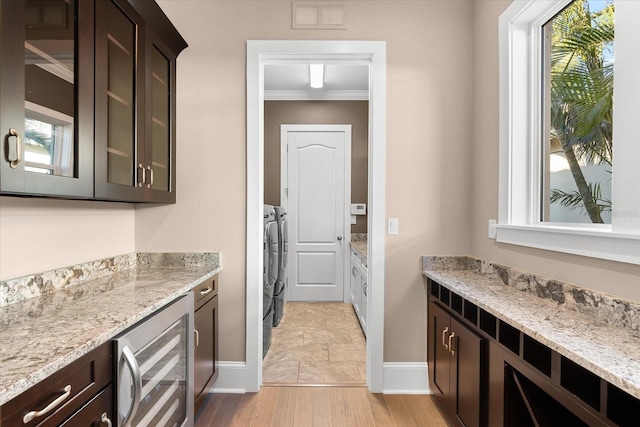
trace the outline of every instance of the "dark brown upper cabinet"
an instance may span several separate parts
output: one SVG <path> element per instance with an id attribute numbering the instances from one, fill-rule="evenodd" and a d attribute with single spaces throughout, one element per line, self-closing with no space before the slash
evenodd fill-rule
<path id="1" fill-rule="evenodd" d="M 187 44 L 156 3 L 150 0 L 16 0 L 0 2 L 0 132 L 2 139 L 0 166 L 0 194 L 43 196 L 135 202 L 175 203 L 175 87 L 176 58 Z"/>
<path id="2" fill-rule="evenodd" d="M 1 194 L 32 195 L 77 198 L 93 198 L 94 163 L 93 124 L 94 43 L 93 34 L 94 3 L 90 1 L 66 0 L 15 0 L 0 2 L 0 133 L 2 137 L 2 157 L 0 161 L 0 190 Z"/>
<path id="3" fill-rule="evenodd" d="M 175 203 L 175 81 L 176 59 L 181 50 L 188 46 L 156 4 L 148 1 L 96 0 L 96 16 L 107 17 L 96 21 L 95 138 L 95 197 L 99 199 L 141 202 Z"/>

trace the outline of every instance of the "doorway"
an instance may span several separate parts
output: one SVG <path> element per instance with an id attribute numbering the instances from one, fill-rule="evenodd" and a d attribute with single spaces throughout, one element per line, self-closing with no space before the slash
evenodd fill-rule
<path id="1" fill-rule="evenodd" d="M 368 228 L 370 236 L 368 240 L 369 265 L 368 272 L 369 293 L 368 304 L 370 319 L 368 327 L 366 358 L 366 378 L 369 389 L 375 393 L 383 390 L 384 287 L 385 185 L 385 125 L 386 47 L 384 42 L 344 41 L 249 41 L 247 45 L 247 221 L 246 358 L 245 381 L 247 391 L 259 391 L 262 381 L 262 299 L 262 212 L 264 193 L 264 65 L 298 60 L 307 62 L 311 60 L 338 63 L 368 63 L 370 68 L 369 113 L 369 164 L 368 175 L 369 203 Z"/>

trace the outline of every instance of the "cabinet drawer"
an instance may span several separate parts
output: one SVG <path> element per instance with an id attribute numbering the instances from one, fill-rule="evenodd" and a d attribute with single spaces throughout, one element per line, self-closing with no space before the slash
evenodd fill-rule
<path id="1" fill-rule="evenodd" d="M 106 427 L 107 423 L 101 420 L 102 414 L 106 414 L 109 420 L 113 421 L 113 390 L 111 385 L 110 385 L 87 403 L 78 411 L 60 425 L 62 427 L 82 426 L 101 427 Z"/>
<path id="2" fill-rule="evenodd" d="M 194 309 L 196 310 L 205 303 L 209 299 L 214 296 L 218 294 L 218 276 L 216 275 L 211 278 L 204 281 L 195 287 L 193 288 L 194 296 Z"/>
<path id="3" fill-rule="evenodd" d="M 58 425 L 81 407 L 110 382 L 112 378 L 112 366 L 111 343 L 107 342 L 44 380 L 3 405 L 1 409 L 2 418 L 0 424 L 7 427 L 18 426 L 24 427 Z M 61 399 L 59 405 L 53 408 L 47 413 L 35 418 L 27 424 L 23 424 L 23 416 L 32 411 L 41 411 L 57 399 Z M 67 397 L 62 401 L 65 389 L 70 387 Z"/>

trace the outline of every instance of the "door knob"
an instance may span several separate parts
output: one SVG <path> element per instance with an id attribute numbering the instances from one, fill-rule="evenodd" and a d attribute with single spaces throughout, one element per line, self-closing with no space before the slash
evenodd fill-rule
<path id="1" fill-rule="evenodd" d="M 342 236 L 337 236 L 337 240 L 340 241 L 342 240 Z"/>

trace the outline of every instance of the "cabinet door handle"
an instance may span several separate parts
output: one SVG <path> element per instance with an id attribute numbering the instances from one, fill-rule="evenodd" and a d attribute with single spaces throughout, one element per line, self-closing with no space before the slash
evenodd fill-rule
<path id="1" fill-rule="evenodd" d="M 357 273 L 356 267 L 352 267 L 352 275 L 355 277 Z"/>
<path id="2" fill-rule="evenodd" d="M 21 162 L 22 158 L 22 152 L 23 148 L 22 145 L 22 139 L 18 133 L 15 128 L 9 128 L 9 138 L 14 137 L 16 138 L 16 155 L 15 159 L 10 159 L 7 155 L 7 159 L 9 162 L 10 168 L 16 168 L 19 163 Z"/>
<path id="3" fill-rule="evenodd" d="M 442 344 L 445 349 L 448 350 L 449 348 L 448 344 L 446 342 L 446 335 L 450 328 L 446 327 L 445 328 L 442 332 Z"/>
<path id="4" fill-rule="evenodd" d="M 211 292 L 212 291 L 212 287 L 206 287 L 208 288 L 199 291 L 200 295 L 203 296 Z"/>
<path id="5" fill-rule="evenodd" d="M 140 163 L 138 166 L 138 171 L 141 171 L 138 176 L 138 186 L 141 188 L 146 180 L 146 171 L 143 165 L 143 164 Z M 140 178 L 141 176 L 141 180 Z"/>
<path id="6" fill-rule="evenodd" d="M 363 292 L 365 296 L 369 296 L 367 294 L 367 285 L 366 282 L 363 286 Z"/>
<path id="7" fill-rule="evenodd" d="M 107 427 L 112 427 L 112 423 L 110 419 L 108 417 L 106 412 L 105 412 L 101 415 L 101 419 L 100 419 L 102 423 L 106 423 L 107 425 Z"/>
<path id="8" fill-rule="evenodd" d="M 195 341 L 195 346 L 198 347 L 199 347 L 199 331 L 196 329 L 194 329 L 195 339 L 196 343 Z"/>
<path id="9" fill-rule="evenodd" d="M 34 419 L 42 416 L 48 413 L 57 407 L 69 397 L 71 393 L 71 385 L 67 385 L 63 390 L 63 394 L 61 395 L 44 408 L 38 411 L 31 411 L 24 415 L 23 419 L 23 423 L 27 424 Z"/>
<path id="10" fill-rule="evenodd" d="M 152 187 L 154 183 L 154 172 L 151 166 L 147 166 L 146 170 L 150 172 L 150 183 L 147 184 L 147 188 L 152 188 Z"/>
<path id="11" fill-rule="evenodd" d="M 452 341 L 455 336 L 455 332 L 452 331 L 451 334 L 448 339 L 448 346 L 452 357 L 454 357 L 456 351 L 454 350 Z"/>

